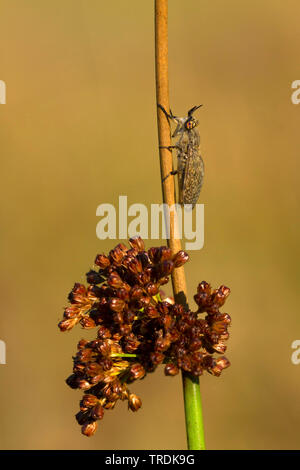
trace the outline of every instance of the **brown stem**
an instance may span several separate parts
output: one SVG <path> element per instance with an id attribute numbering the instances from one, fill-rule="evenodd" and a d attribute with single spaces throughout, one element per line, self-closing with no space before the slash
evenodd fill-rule
<path id="1" fill-rule="evenodd" d="M 168 71 L 168 0 L 155 0 L 155 51 L 156 73 L 156 90 L 157 104 L 161 104 L 169 112 L 169 94 Z M 159 148 L 160 160 L 163 200 L 171 208 L 175 203 L 175 196 L 174 177 L 169 176 L 167 179 L 163 180 L 172 170 L 172 152 L 166 148 Z M 187 291 L 184 267 L 173 270 L 172 277 L 172 281 L 175 301 L 187 306 Z M 158 135 L 159 141 L 159 146 L 167 147 L 171 146 L 170 126 L 167 118 L 161 109 L 157 108 Z M 174 254 L 181 250 L 181 240 L 174 237 L 176 220 L 173 210 L 170 214 L 170 237 L 168 240 L 168 244 Z"/>

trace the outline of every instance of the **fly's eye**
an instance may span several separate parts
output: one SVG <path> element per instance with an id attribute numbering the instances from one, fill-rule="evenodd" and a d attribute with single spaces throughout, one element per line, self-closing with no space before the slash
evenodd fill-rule
<path id="1" fill-rule="evenodd" d="M 196 124 L 193 120 L 189 120 L 188 122 L 187 120 L 186 127 L 188 130 L 189 130 L 194 128 Z"/>

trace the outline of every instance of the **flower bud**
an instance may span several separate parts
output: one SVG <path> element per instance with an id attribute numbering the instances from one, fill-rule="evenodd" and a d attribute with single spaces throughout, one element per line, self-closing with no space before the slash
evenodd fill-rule
<path id="1" fill-rule="evenodd" d="M 150 318 L 159 318 L 160 314 L 153 305 L 149 305 L 145 308 L 144 312 L 145 316 L 148 316 Z"/>
<path id="2" fill-rule="evenodd" d="M 179 369 L 178 368 L 175 364 L 169 363 L 170 364 L 166 364 L 164 371 L 165 375 L 170 376 L 174 376 L 178 374 L 179 373 Z"/>
<path id="3" fill-rule="evenodd" d="M 204 292 L 209 295 L 211 294 L 211 288 L 210 284 L 205 281 L 203 281 L 198 285 L 197 290 L 197 292 L 200 293 Z"/>
<path id="4" fill-rule="evenodd" d="M 83 379 L 79 379 L 78 381 L 77 379 L 78 388 L 82 390 L 88 390 L 92 386 L 88 381 Z"/>
<path id="5" fill-rule="evenodd" d="M 145 376 L 146 372 L 144 368 L 140 363 L 136 363 L 131 366 L 130 373 L 131 378 L 134 379 L 134 380 L 143 378 Z"/>
<path id="6" fill-rule="evenodd" d="M 145 288 L 147 292 L 150 296 L 153 296 L 157 294 L 159 290 L 159 286 L 156 284 L 151 282 L 147 284 Z"/>
<path id="7" fill-rule="evenodd" d="M 144 242 L 140 236 L 136 236 L 129 239 L 129 243 L 131 247 L 139 252 L 145 250 L 145 246 Z"/>
<path id="8" fill-rule="evenodd" d="M 104 379 L 104 375 L 102 374 L 98 374 L 100 375 L 97 375 L 91 378 L 90 381 L 93 384 L 91 385 L 95 385 Z"/>
<path id="9" fill-rule="evenodd" d="M 170 346 L 170 340 L 167 338 L 163 337 L 156 339 L 155 347 L 157 351 L 163 352 L 167 350 Z"/>
<path id="10" fill-rule="evenodd" d="M 124 351 L 127 353 L 134 353 L 140 344 L 140 341 L 136 338 L 134 334 L 131 333 L 125 337 L 124 338 Z"/>
<path id="11" fill-rule="evenodd" d="M 126 335 L 130 334 L 130 333 L 132 329 L 131 325 L 125 324 L 121 324 L 120 327 L 120 332 L 122 335 Z"/>
<path id="12" fill-rule="evenodd" d="M 133 274 L 137 274 L 142 272 L 142 270 L 143 270 L 141 261 L 136 258 L 134 258 L 129 262 L 128 267 L 128 268 Z"/>
<path id="13" fill-rule="evenodd" d="M 107 340 L 100 342 L 99 343 L 97 346 L 97 351 L 104 357 L 109 357 L 111 353 L 111 341 Z"/>
<path id="14" fill-rule="evenodd" d="M 150 353 L 150 358 L 154 365 L 158 365 L 162 363 L 165 357 L 163 353 L 156 351 L 158 352 L 154 352 Z"/>
<path id="15" fill-rule="evenodd" d="M 101 360 L 100 363 L 101 366 L 104 371 L 108 371 L 112 368 L 113 364 L 112 360 L 108 358 L 105 358 Z"/>
<path id="16" fill-rule="evenodd" d="M 221 354 L 224 354 L 227 348 L 227 345 L 223 342 L 225 341 L 219 341 L 217 344 L 213 344 L 212 347 L 215 351 Z"/>
<path id="17" fill-rule="evenodd" d="M 130 409 L 135 412 L 136 411 L 140 408 L 142 404 L 141 400 L 138 396 L 134 394 L 130 394 L 128 398 L 128 405 L 129 409 Z"/>
<path id="18" fill-rule="evenodd" d="M 174 268 L 174 264 L 172 261 L 168 260 L 164 261 L 159 265 L 159 270 L 161 277 L 169 276 L 168 275 L 172 272 Z"/>
<path id="19" fill-rule="evenodd" d="M 75 415 L 76 421 L 77 419 L 78 424 L 82 425 L 87 422 L 89 418 L 88 417 L 88 413 L 81 411 L 80 411 Z"/>
<path id="20" fill-rule="evenodd" d="M 207 371 L 211 373 L 211 374 L 216 376 L 220 376 L 222 370 L 230 366 L 230 362 L 228 360 L 225 356 L 219 358 L 214 360 L 214 362 L 213 366 Z"/>
<path id="21" fill-rule="evenodd" d="M 78 318 L 76 316 L 75 318 L 71 318 L 63 320 L 59 322 L 58 326 L 62 332 L 68 331 L 72 329 L 78 322 Z"/>
<path id="22" fill-rule="evenodd" d="M 125 303 L 123 300 L 116 298 L 111 298 L 109 301 L 109 305 L 112 311 L 116 312 L 120 312 L 124 309 Z"/>
<path id="23" fill-rule="evenodd" d="M 231 291 L 230 292 L 230 288 L 226 287 L 225 285 L 221 285 L 219 289 L 225 297 L 226 298 L 228 297 Z"/>
<path id="24" fill-rule="evenodd" d="M 151 247 L 148 251 L 148 255 L 152 263 L 156 264 L 160 259 L 160 251 L 159 247 Z"/>
<path id="25" fill-rule="evenodd" d="M 109 329 L 103 326 L 101 326 L 98 330 L 97 336 L 101 339 L 107 339 L 111 338 L 111 333 Z"/>
<path id="26" fill-rule="evenodd" d="M 128 290 L 124 288 L 118 288 L 116 291 L 116 293 L 117 297 L 126 302 L 129 302 L 130 300 L 130 296 Z"/>
<path id="27" fill-rule="evenodd" d="M 92 377 L 99 376 L 102 372 L 101 368 L 99 364 L 95 362 L 90 362 L 86 367 L 85 369 L 87 376 Z"/>
<path id="28" fill-rule="evenodd" d="M 160 263 L 166 260 L 170 260 L 172 257 L 172 251 L 169 247 L 165 246 L 161 246 L 159 250 Z"/>
<path id="29" fill-rule="evenodd" d="M 148 255 L 147 252 L 139 252 L 139 253 L 137 256 L 137 257 L 140 261 L 142 264 L 144 270 L 149 274 L 151 273 L 152 269 L 152 268 L 150 265 L 150 260 Z"/>
<path id="30" fill-rule="evenodd" d="M 94 407 L 91 414 L 92 418 L 96 420 L 101 420 L 103 418 L 104 414 L 104 410 L 100 403 L 97 403 Z"/>
<path id="31" fill-rule="evenodd" d="M 112 263 L 119 266 L 120 265 L 125 254 L 125 252 L 118 244 L 114 249 L 109 252 L 109 257 Z"/>
<path id="32" fill-rule="evenodd" d="M 124 285 L 124 283 L 121 278 L 117 272 L 112 272 L 108 278 L 108 280 L 107 281 L 110 286 L 114 288 L 122 288 Z"/>
<path id="33" fill-rule="evenodd" d="M 73 288 L 68 297 L 69 301 L 72 303 L 84 303 L 86 302 L 86 298 L 87 292 L 86 288 L 83 284 L 77 283 L 75 283 Z"/>
<path id="34" fill-rule="evenodd" d="M 227 330 L 228 324 L 223 321 L 214 321 L 211 326 L 211 328 L 212 332 L 220 335 L 221 334 L 225 333 Z"/>
<path id="35" fill-rule="evenodd" d="M 93 352 L 92 348 L 90 348 L 84 347 L 86 348 L 81 348 L 78 352 L 76 357 L 79 361 L 83 362 L 87 362 L 87 361 L 91 360 L 91 359 Z"/>
<path id="36" fill-rule="evenodd" d="M 77 362 L 74 364 L 73 371 L 76 375 L 78 375 L 82 376 L 84 374 L 85 370 L 85 364 L 81 363 L 77 363 Z M 77 389 L 77 384 L 76 387 Z"/>
<path id="37" fill-rule="evenodd" d="M 88 437 L 94 435 L 97 429 L 98 425 L 97 421 L 91 421 L 93 422 L 86 423 L 82 426 L 81 431 L 82 429 L 82 434 Z"/>
<path id="38" fill-rule="evenodd" d="M 141 305 L 142 308 L 144 308 L 148 306 L 149 305 L 151 301 L 151 297 L 144 295 L 139 301 Z"/>
<path id="39" fill-rule="evenodd" d="M 124 320 L 123 316 L 123 312 L 114 312 L 113 315 L 113 319 L 114 323 L 119 325 L 123 324 Z"/>
<path id="40" fill-rule="evenodd" d="M 66 380 L 67 385 L 73 389 L 79 388 L 78 387 L 77 377 L 76 374 L 71 374 Z"/>
<path id="41" fill-rule="evenodd" d="M 85 347 L 88 343 L 88 341 L 84 339 L 82 339 L 78 342 L 77 347 L 77 349 L 80 350 L 85 348 Z"/>
<path id="42" fill-rule="evenodd" d="M 164 301 L 163 302 L 159 302 L 156 307 L 158 311 L 159 311 L 162 316 L 167 315 L 169 313 L 169 309 L 171 308 L 169 303 Z"/>
<path id="43" fill-rule="evenodd" d="M 80 310 L 76 304 L 72 304 L 65 308 L 64 313 L 64 318 L 68 319 L 73 318 L 74 318 L 80 314 Z"/>
<path id="44" fill-rule="evenodd" d="M 189 260 L 189 256 L 188 255 L 185 251 L 182 250 L 180 251 L 174 255 L 173 259 L 174 267 L 177 268 L 182 266 Z"/>
<path id="45" fill-rule="evenodd" d="M 98 400 L 96 396 L 91 394 L 85 394 L 82 399 L 81 401 L 82 405 L 88 408 L 90 408 L 94 406 L 98 403 Z"/>
<path id="46" fill-rule="evenodd" d="M 99 284 L 104 281 L 104 278 L 97 272 L 93 270 L 91 270 L 87 273 L 86 274 L 86 278 L 88 283 L 94 285 Z"/>
<path id="47" fill-rule="evenodd" d="M 171 315 L 168 314 L 164 315 L 161 319 L 161 320 L 164 326 L 165 331 L 168 331 L 169 330 L 172 323 L 172 319 Z"/>
<path id="48" fill-rule="evenodd" d="M 143 290 L 142 288 L 138 286 L 134 286 L 131 290 L 130 292 L 130 296 L 132 300 L 136 300 L 140 299 L 143 295 Z"/>
<path id="49" fill-rule="evenodd" d="M 189 350 L 191 351 L 195 351 L 199 350 L 202 346 L 202 341 L 200 337 L 195 337 L 197 338 L 193 338 L 189 345 Z"/>
<path id="50" fill-rule="evenodd" d="M 165 276 L 159 279 L 160 286 L 161 285 L 163 285 L 168 283 L 169 281 L 169 277 L 167 276 Z"/>
<path id="51" fill-rule="evenodd" d="M 101 269 L 105 269 L 106 268 L 110 265 L 110 261 L 108 257 L 103 254 L 99 254 L 96 256 L 95 263 L 95 264 L 101 268 Z"/>
<path id="52" fill-rule="evenodd" d="M 182 316 L 184 313 L 184 308 L 183 306 L 179 304 L 175 304 L 173 308 L 173 315 L 177 317 Z M 166 299 L 165 300 L 166 302 Z"/>
<path id="53" fill-rule="evenodd" d="M 125 312 L 124 317 L 124 321 L 128 324 L 132 324 L 136 317 L 136 313 L 134 312 L 135 311 L 129 310 Z"/>
<path id="54" fill-rule="evenodd" d="M 219 288 L 219 289 L 215 291 L 213 295 L 212 294 L 213 301 L 219 308 L 224 305 L 225 302 L 230 293 L 230 289 L 227 287 L 223 285 Z"/>
<path id="55" fill-rule="evenodd" d="M 80 321 L 81 326 L 85 329 L 91 329 L 95 327 L 96 325 L 95 321 L 90 317 L 83 317 Z"/>

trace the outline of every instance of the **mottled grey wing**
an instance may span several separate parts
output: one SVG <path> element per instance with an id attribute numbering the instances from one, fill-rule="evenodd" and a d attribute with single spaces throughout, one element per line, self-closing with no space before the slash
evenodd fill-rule
<path id="1" fill-rule="evenodd" d="M 182 204 L 182 191 L 184 183 L 185 175 L 186 158 L 186 154 L 182 153 L 179 155 L 178 156 L 177 162 L 178 180 L 178 199 L 180 204 Z"/>
<path id="2" fill-rule="evenodd" d="M 192 204 L 192 208 L 197 202 L 199 197 L 203 182 L 204 174 L 204 163 L 200 154 L 197 150 L 193 149 L 189 149 L 187 159 L 184 170 L 182 174 L 180 201 L 181 204 Z"/>

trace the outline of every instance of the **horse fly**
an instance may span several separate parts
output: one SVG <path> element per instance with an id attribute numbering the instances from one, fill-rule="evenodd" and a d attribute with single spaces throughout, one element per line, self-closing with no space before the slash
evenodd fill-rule
<path id="1" fill-rule="evenodd" d="M 175 145 L 159 148 L 168 148 L 171 152 L 172 148 L 177 150 L 177 170 L 172 170 L 163 180 L 163 181 L 171 175 L 178 174 L 179 204 L 190 204 L 193 208 L 197 202 L 199 197 L 203 182 L 204 174 L 204 163 L 199 151 L 200 141 L 199 131 L 196 128 L 199 122 L 193 117 L 193 113 L 203 105 L 195 106 L 189 110 L 187 117 L 178 117 L 174 116 L 171 110 L 169 114 L 159 103 L 158 107 L 165 113 L 166 117 L 176 122 L 177 126 L 171 138 L 179 137 Z"/>

